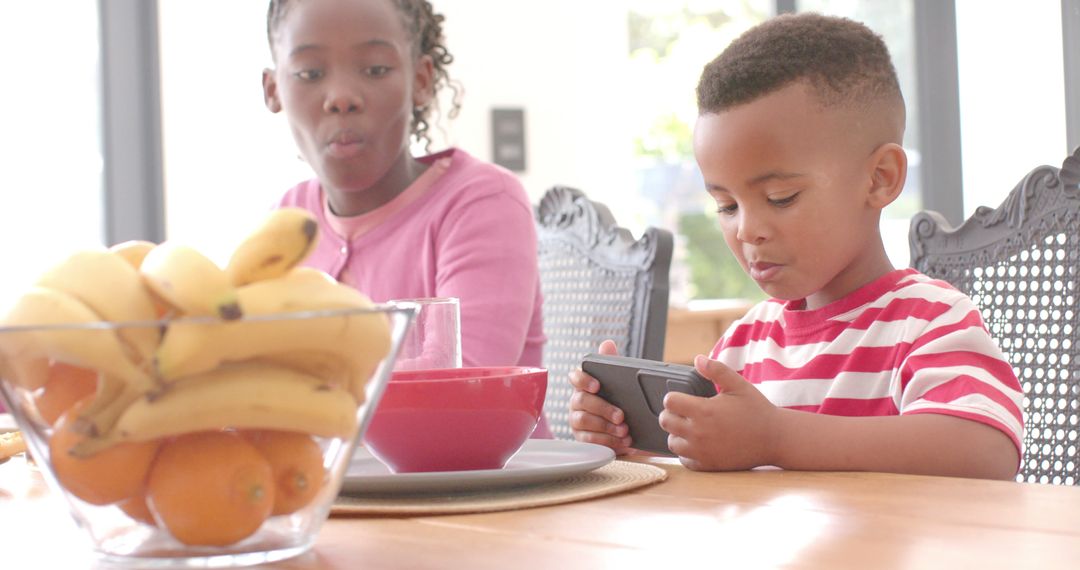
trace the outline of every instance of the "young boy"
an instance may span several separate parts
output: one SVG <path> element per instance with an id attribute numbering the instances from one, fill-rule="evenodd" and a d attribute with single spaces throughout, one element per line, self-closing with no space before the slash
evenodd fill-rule
<path id="1" fill-rule="evenodd" d="M 901 145 L 905 119 L 904 103 L 887 49 L 879 36 L 857 22 L 805 13 L 777 17 L 746 32 L 705 68 L 697 88 L 699 115 L 694 132 L 694 152 L 710 195 L 715 199 L 724 239 L 742 266 L 772 299 L 760 303 L 730 328 L 709 357 L 697 356 L 695 369 L 717 385 L 720 395 L 710 399 L 669 392 L 659 422 L 669 434 L 669 446 L 688 468 L 700 470 L 738 470 L 768 465 L 797 470 L 856 470 L 1009 479 L 1017 472 L 1023 426 L 1020 386 L 1016 376 L 989 335 L 972 300 L 950 286 L 909 269 L 894 270 L 885 252 L 879 229 L 880 211 L 898 196 L 905 182 L 907 161 Z M 599 382 L 579 370 L 572 374 L 571 424 L 578 440 L 604 444 L 623 454 L 632 446 L 622 412 L 596 395 Z M 599 352 L 615 353 L 614 344 L 606 340 Z"/>

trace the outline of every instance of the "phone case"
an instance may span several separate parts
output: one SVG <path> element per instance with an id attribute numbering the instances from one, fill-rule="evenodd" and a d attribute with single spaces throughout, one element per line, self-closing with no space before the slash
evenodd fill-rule
<path id="1" fill-rule="evenodd" d="M 674 455 L 667 446 L 668 433 L 660 427 L 658 417 L 663 408 L 663 397 L 672 390 L 698 396 L 708 397 L 717 394 L 714 383 L 700 375 L 690 366 L 627 357 L 590 354 L 582 360 L 582 370 L 597 379 L 601 385 L 598 395 L 623 410 L 634 448 L 669 455 Z"/>

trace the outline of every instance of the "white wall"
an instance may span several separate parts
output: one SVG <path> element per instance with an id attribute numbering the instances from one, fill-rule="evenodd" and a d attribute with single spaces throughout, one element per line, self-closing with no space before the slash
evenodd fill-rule
<path id="1" fill-rule="evenodd" d="M 436 9 L 446 15 L 447 44 L 456 60 L 448 70 L 466 88 L 461 115 L 452 122 L 443 121 L 450 142 L 481 158 L 491 160 L 490 109 L 498 106 L 524 107 L 526 119 L 527 171 L 519 174 L 534 203 L 553 184 L 573 185 L 610 204 L 617 219 L 625 219 L 618 209 L 620 196 L 633 192 L 632 143 L 625 118 L 632 111 L 624 83 L 627 60 L 626 8 L 617 0 L 552 0 L 548 1 L 436 0 Z M 297 181 L 311 176 L 310 169 L 297 159 L 290 133 L 281 115 L 272 115 L 263 107 L 259 73 L 270 63 L 265 37 L 265 1 L 190 0 L 160 3 L 167 222 L 168 237 L 189 243 L 223 263 L 234 244 L 258 221 L 269 204 Z"/>
<path id="2" fill-rule="evenodd" d="M 224 264 L 233 248 L 262 217 L 273 201 L 291 186 L 312 176 L 310 169 L 298 159 L 284 116 L 271 114 L 262 103 L 261 71 L 271 63 L 265 32 L 266 1 L 168 0 L 159 3 L 162 87 L 162 114 L 167 238 L 185 242 Z"/>
<path id="3" fill-rule="evenodd" d="M 3 194 L 0 221 L 0 305 L 5 304 L 48 268 L 77 248 L 99 246 L 103 243 L 102 169 L 99 128 L 98 63 L 96 2 L 67 2 L 63 8 L 44 2 L 5 3 L 0 21 L 0 58 L 4 75 L 0 96 L 0 178 Z"/>
<path id="4" fill-rule="evenodd" d="M 561 184 L 575 186 L 595 197 L 614 203 L 621 193 L 632 191 L 632 142 L 626 119 L 633 97 L 625 89 L 628 54 L 626 8 L 618 1 L 549 0 L 542 2 L 514 2 L 495 0 L 438 0 L 435 7 L 446 15 L 445 31 L 448 46 L 456 59 L 450 69 L 452 76 L 460 80 L 466 89 L 461 115 L 452 124 L 452 142 L 476 155 L 491 159 L 490 108 L 504 106 L 525 108 L 526 121 L 527 170 L 519 175 L 535 202 L 550 185 Z"/>

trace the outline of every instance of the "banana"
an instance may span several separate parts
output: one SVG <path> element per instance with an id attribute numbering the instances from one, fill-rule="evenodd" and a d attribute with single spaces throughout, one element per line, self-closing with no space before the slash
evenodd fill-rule
<path id="1" fill-rule="evenodd" d="M 143 392 L 156 390 L 157 385 L 150 376 L 129 359 L 127 351 L 114 328 L 39 328 L 44 325 L 62 325 L 96 323 L 102 320 L 95 312 L 73 296 L 58 290 L 33 285 L 28 291 L 21 295 L 0 319 L 0 325 L 9 327 L 34 326 L 25 330 L 11 330 L 0 334 L 0 349 L 10 361 L 17 361 L 48 357 L 75 365 L 94 369 L 122 380 L 133 388 Z"/>
<path id="2" fill-rule="evenodd" d="M 377 313 L 342 315 L 296 319 L 259 320 L 255 317 L 293 312 L 363 308 L 372 306 L 371 301 L 363 294 L 318 270 L 307 268 L 295 268 L 281 277 L 260 281 L 238 288 L 240 302 L 250 320 L 220 323 L 206 323 L 177 321 L 170 324 L 156 353 L 155 368 L 158 377 L 165 382 L 171 382 L 188 375 L 209 371 L 223 363 L 259 358 L 272 360 L 309 373 L 320 374 L 320 370 L 337 378 L 346 378 L 352 392 L 359 400 L 363 393 L 363 385 L 390 348 L 389 322 L 384 315 Z M 339 383 L 327 378 L 328 383 Z"/>
<path id="3" fill-rule="evenodd" d="M 36 281 L 36 285 L 66 293 L 83 303 L 103 320 L 112 322 L 152 321 L 157 318 L 154 302 L 144 285 L 138 271 L 119 255 L 106 249 L 85 249 L 77 251 L 47 271 Z M 160 332 L 155 326 L 121 328 L 116 331 L 133 353 L 136 364 L 147 361 L 152 357 L 160 339 Z"/>
<path id="4" fill-rule="evenodd" d="M 373 305 L 370 298 L 357 290 L 341 283 L 323 271 L 308 267 L 296 267 L 278 278 L 256 282 L 237 289 L 242 304 L 250 304 L 252 315 L 266 315 L 302 311 L 342 309 L 351 308 L 368 308 Z"/>
<path id="5" fill-rule="evenodd" d="M 157 245 L 153 242 L 142 240 L 129 240 L 109 247 L 109 251 L 114 252 L 138 270 L 146 256 Z M 158 318 L 165 318 L 173 313 L 173 310 L 166 301 L 162 299 L 147 287 L 147 294 L 153 301 L 155 309 L 155 313 Z"/>
<path id="6" fill-rule="evenodd" d="M 107 433 L 111 430 L 122 413 L 134 402 L 141 397 L 158 393 L 156 390 L 145 393 L 118 379 L 107 374 L 99 374 L 94 399 L 81 410 L 72 427 L 74 431 L 94 437 Z"/>
<path id="7" fill-rule="evenodd" d="M 312 351 L 294 351 L 270 354 L 257 358 L 256 360 L 290 368 L 306 374 L 328 385 L 347 390 L 360 403 L 366 400 L 366 385 L 376 372 L 380 361 L 376 360 L 365 363 L 357 363 L 343 354 L 326 351 L 310 350 Z"/>
<path id="8" fill-rule="evenodd" d="M 0 378 L 7 379 L 16 385 L 29 391 L 34 391 L 44 386 L 48 378 L 49 370 L 49 359 L 45 357 L 13 358 L 6 357 L 0 350 Z"/>
<path id="9" fill-rule="evenodd" d="M 220 367 L 210 372 L 185 378 L 158 395 L 139 398 L 124 410 L 110 432 L 102 437 L 87 438 L 71 450 L 76 456 L 87 456 L 121 442 L 149 440 L 197 431 L 228 429 L 268 429 L 301 432 L 323 437 L 351 438 L 357 427 L 357 402 L 344 390 L 321 385 L 317 381 L 291 369 L 258 363 L 245 363 Z"/>
<path id="10" fill-rule="evenodd" d="M 129 240 L 110 246 L 109 250 L 115 253 L 121 257 L 136 269 L 140 267 L 143 260 L 149 252 L 157 245 L 153 242 L 142 240 Z"/>
<path id="11" fill-rule="evenodd" d="M 315 246 L 318 236 L 318 228 L 317 221 L 311 213 L 301 208 L 289 207 L 275 210 L 269 214 L 260 226 L 238 245 L 224 269 L 234 286 L 241 286 L 261 280 L 279 277 L 304 260 Z"/>
<path id="12" fill-rule="evenodd" d="M 216 316 L 226 319 L 236 319 L 243 315 L 238 301 L 236 290 L 223 270 L 211 260 L 193 248 L 167 241 L 156 246 L 148 252 L 140 266 L 140 271 L 146 284 L 153 293 L 184 314 L 190 316 Z"/>
<path id="13" fill-rule="evenodd" d="M 258 356 L 255 360 L 289 368 L 303 373 L 318 380 L 320 383 L 346 389 L 350 386 L 352 371 L 348 361 L 339 355 L 329 351 L 311 350 L 293 350 Z"/>

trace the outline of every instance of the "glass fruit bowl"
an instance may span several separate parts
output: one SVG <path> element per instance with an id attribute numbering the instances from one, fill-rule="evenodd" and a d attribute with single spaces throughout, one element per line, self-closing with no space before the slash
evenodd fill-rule
<path id="1" fill-rule="evenodd" d="M 348 463 L 389 380 L 398 348 L 418 309 L 415 304 L 397 303 L 362 308 L 251 316 L 228 321 L 206 316 L 146 322 L 64 324 L 0 327 L 0 397 L 14 417 L 50 490 L 62 496 L 102 562 L 149 567 L 216 567 L 250 565 L 289 558 L 310 549 L 338 494 Z"/>

